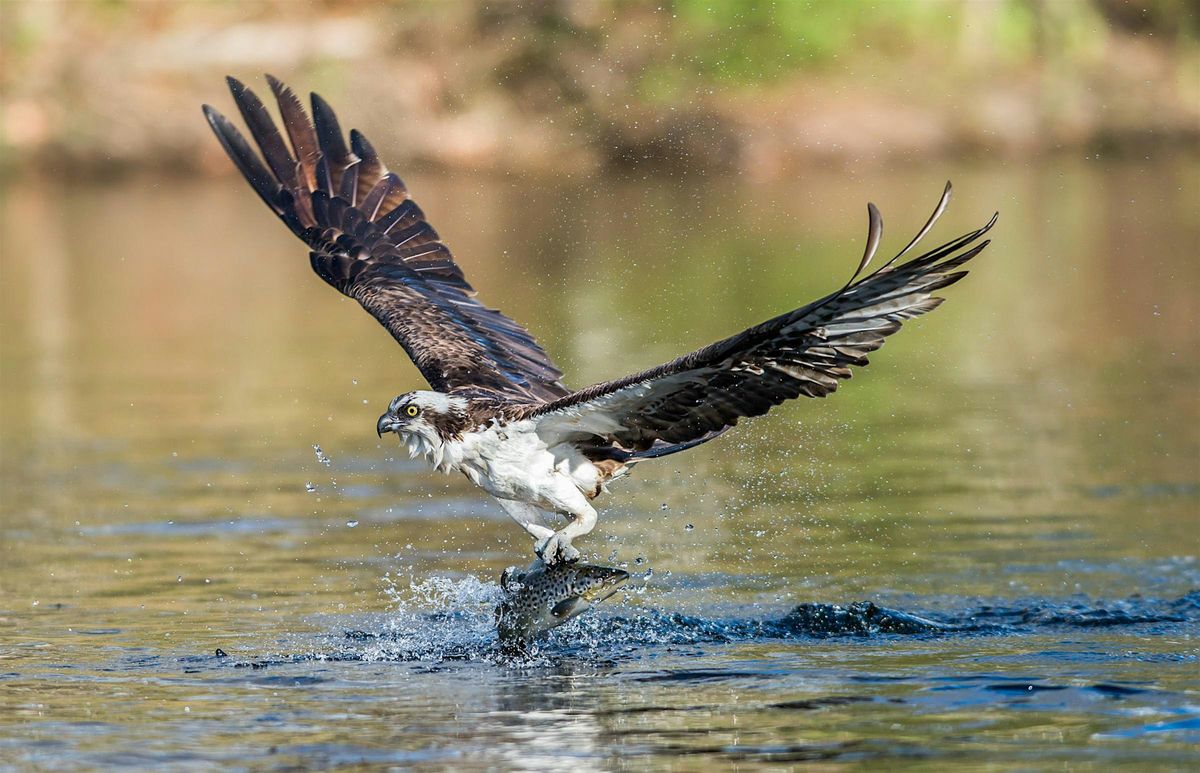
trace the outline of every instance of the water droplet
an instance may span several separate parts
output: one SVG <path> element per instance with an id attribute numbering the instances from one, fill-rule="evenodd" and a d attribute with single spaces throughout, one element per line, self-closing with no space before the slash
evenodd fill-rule
<path id="1" fill-rule="evenodd" d="M 666 511 L 670 508 L 669 507 L 667 503 L 662 503 L 660 506 L 660 510 L 662 511 Z"/>
<path id="2" fill-rule="evenodd" d="M 305 490 L 309 493 L 313 493 L 317 491 L 318 487 L 312 482 L 306 482 L 305 486 Z"/>
<path id="3" fill-rule="evenodd" d="M 312 447 L 315 453 L 316 458 L 318 462 L 327 467 L 331 465 L 331 460 L 323 451 L 319 445 L 315 444 Z"/>
<path id="4" fill-rule="evenodd" d="M 685 527 L 685 531 L 690 531 L 694 530 L 694 525 L 690 523 L 687 523 Z"/>
<path id="5" fill-rule="evenodd" d="M 349 528 L 354 528 L 359 525 L 359 521 L 355 520 L 351 520 L 346 522 L 346 526 Z"/>

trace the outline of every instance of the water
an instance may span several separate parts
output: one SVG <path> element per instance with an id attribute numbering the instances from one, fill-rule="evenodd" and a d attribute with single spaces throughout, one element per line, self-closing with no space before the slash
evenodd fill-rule
<path id="1" fill-rule="evenodd" d="M 389 398 L 422 384 L 383 329 L 311 275 L 303 250 L 239 183 L 131 179 L 96 188 L 52 179 L 8 184 L 0 209 L 2 445 L 0 531 L 0 761 L 19 767 L 321 767 L 705 768 L 773 762 L 927 762 L 1029 768 L 1126 763 L 1184 768 L 1200 749 L 1199 435 L 1197 159 L 1108 162 L 1062 159 L 1034 167 L 1002 166 L 821 172 L 785 185 L 719 178 L 534 180 L 416 175 L 408 183 L 487 301 L 528 323 L 578 386 L 666 360 L 838 286 L 861 250 L 868 196 L 884 211 L 886 250 L 908 241 L 950 175 L 958 194 L 936 235 L 950 238 L 1002 211 L 993 246 L 941 310 L 900 333 L 830 400 L 795 402 L 690 453 L 647 465 L 604 501 L 598 530 L 578 546 L 644 577 L 598 610 L 556 631 L 528 661 L 498 655 L 490 620 L 502 568 L 528 560 L 529 540 L 465 480 L 430 474 L 372 431 Z M 945 624 L 945 630 L 895 634 L 864 624 L 863 600 Z M 833 626 L 820 629 L 789 613 L 800 604 L 841 605 Z"/>

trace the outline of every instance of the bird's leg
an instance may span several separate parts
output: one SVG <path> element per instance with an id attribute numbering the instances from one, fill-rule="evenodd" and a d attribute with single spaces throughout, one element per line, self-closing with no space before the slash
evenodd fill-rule
<path id="1" fill-rule="evenodd" d="M 553 530 L 545 526 L 542 522 L 538 510 L 531 505 L 513 500 L 497 499 L 508 515 L 536 540 L 544 541 L 554 534 Z"/>
<path id="2" fill-rule="evenodd" d="M 581 553 L 571 545 L 573 539 L 588 533 L 594 528 L 597 520 L 597 513 L 580 494 L 580 502 L 575 503 L 574 511 L 568 514 L 569 523 L 537 544 L 536 551 L 546 564 L 551 565 L 561 562 L 577 561 Z"/>

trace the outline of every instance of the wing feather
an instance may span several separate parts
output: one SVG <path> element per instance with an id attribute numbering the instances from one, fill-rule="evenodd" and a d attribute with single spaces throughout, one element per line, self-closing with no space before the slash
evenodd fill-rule
<path id="1" fill-rule="evenodd" d="M 269 168 L 276 178 L 286 189 L 294 191 L 300 188 L 296 172 L 297 166 L 274 122 L 271 118 L 262 102 L 238 80 L 232 77 L 227 77 L 227 82 L 240 112 L 261 152 Z"/>
<path id="2" fill-rule="evenodd" d="M 402 346 L 434 389 L 535 404 L 570 394 L 560 382 L 561 373 L 526 330 L 500 312 L 482 305 L 446 246 L 411 198 L 400 178 L 388 170 L 367 138 L 354 129 L 348 147 L 335 113 L 319 95 L 311 95 L 312 122 L 294 93 L 277 79 L 267 76 L 282 118 L 287 142 L 257 96 L 241 82 L 229 77 L 229 88 L 258 148 L 257 153 L 232 123 L 207 104 L 203 111 L 223 147 L 252 188 L 310 249 L 310 262 L 315 272 L 336 289 L 355 299 L 385 327 Z"/>
<path id="3" fill-rule="evenodd" d="M 347 147 L 336 115 L 326 101 L 316 93 L 311 93 L 310 98 L 313 114 L 313 121 L 321 155 L 328 166 L 331 186 L 339 186 L 344 170 L 358 159 L 352 155 Z M 332 194 L 331 187 L 327 189 Z"/>
<path id="4" fill-rule="evenodd" d="M 272 76 L 267 74 L 266 78 L 274 95 L 281 114 L 283 124 L 288 134 L 300 171 L 302 186 L 309 191 L 317 187 L 316 165 L 319 155 L 319 146 L 313 125 L 309 120 L 299 99 L 292 90 Z"/>
<path id="5" fill-rule="evenodd" d="M 826 397 L 852 376 L 853 368 L 868 365 L 868 354 L 882 346 L 886 337 L 900 329 L 902 322 L 936 309 L 943 299 L 931 294 L 960 280 L 968 273 L 960 268 L 987 247 L 988 241 L 976 243 L 996 222 L 996 215 L 983 227 L 903 263 L 896 262 L 926 234 L 945 209 L 952 189 L 948 183 L 935 211 L 915 238 L 898 254 L 867 276 L 859 278 L 877 251 L 882 232 L 882 220 L 874 206 L 869 206 L 869 234 L 864 254 L 849 282 L 830 295 L 663 365 L 619 380 L 591 386 L 549 403 L 524 409 L 519 417 L 533 420 L 538 432 L 549 442 L 580 440 L 611 443 L 634 452 L 673 446 L 682 449 L 716 436 L 744 417 L 758 416 L 786 400 L 801 396 Z"/>
<path id="6" fill-rule="evenodd" d="M 203 112 L 225 150 L 248 183 L 270 208 L 278 214 L 282 214 L 280 205 L 277 200 L 278 182 L 238 131 L 225 117 L 208 105 L 203 105 Z"/>

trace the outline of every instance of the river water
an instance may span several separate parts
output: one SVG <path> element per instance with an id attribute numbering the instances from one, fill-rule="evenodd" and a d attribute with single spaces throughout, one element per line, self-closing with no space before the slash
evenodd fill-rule
<path id="1" fill-rule="evenodd" d="M 1200 364 L 1199 163 L 1182 156 L 1117 161 L 1066 157 L 1041 163 L 824 171 L 788 183 L 705 177 L 519 179 L 414 174 L 408 184 L 487 301 L 528 324 L 578 387 L 657 363 L 812 299 L 842 283 L 862 251 L 868 198 L 883 210 L 886 252 L 906 243 L 952 176 L 957 196 L 932 239 L 955 237 L 1002 211 L 992 245 L 939 311 L 906 327 L 831 399 L 795 401 L 697 450 L 648 464 L 601 502 L 600 526 L 578 545 L 594 560 L 626 566 L 637 579 L 597 610 L 558 630 L 527 660 L 497 656 L 490 617 L 502 568 L 529 561 L 530 541 L 466 480 L 432 474 L 372 430 L 390 397 L 423 384 L 383 329 L 311 274 L 304 251 L 240 182 L 130 178 L 97 188 L 58 177 L 8 182 L 0 202 L 0 486 L 0 763 L 17 768 L 246 768 L 753 769 L 772 763 L 923 763 L 1030 769 L 1131 763 L 1185 769 L 1200 750 Z M 945 622 L 952 630 L 897 634 L 854 623 L 863 601 Z M 841 605 L 847 624 L 818 631 L 788 614 L 800 604 Z"/>

